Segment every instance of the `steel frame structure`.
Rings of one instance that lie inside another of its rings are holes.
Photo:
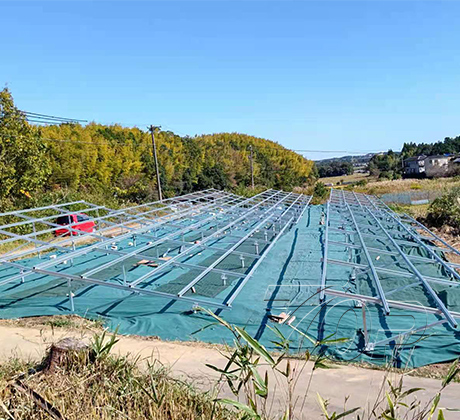
[[[432,284],[453,287],[460,286],[460,276],[457,270],[460,266],[444,258],[444,253],[453,253],[460,255],[458,251],[414,219],[407,215],[400,217],[377,197],[341,190],[331,189],[330,198],[326,204],[321,281],[319,291],[320,304],[327,305],[326,296],[346,298],[354,300],[357,306],[362,308],[365,350],[370,352],[379,346],[401,341],[412,334],[442,324],[457,328],[457,321],[460,317],[460,313],[449,310],[446,305],[433,288]],[[384,315],[389,315],[392,308],[401,309],[435,315],[439,317],[438,321],[419,327],[415,327],[406,332],[392,336],[382,340],[371,342],[367,328],[365,307],[372,304],[382,308]],[[328,282],[328,268],[329,264],[349,267],[351,283],[356,285],[356,291],[334,288]],[[390,300],[390,296],[416,286],[422,286],[424,292],[434,304],[433,307],[415,304],[398,300]],[[423,274],[416,263],[427,263],[436,265],[446,276],[434,277]],[[366,275],[370,288],[377,291],[373,296],[359,293],[357,277]],[[394,262],[402,266],[405,271],[387,267],[379,263],[380,256],[391,256]],[[330,258],[331,246],[338,250],[346,250],[342,254],[349,256],[347,260]],[[407,250],[414,248],[422,249],[426,256],[411,255]],[[407,284],[391,287],[391,279],[406,280]],[[382,284],[381,276],[392,276],[385,283],[386,289]],[[343,240],[331,240],[331,232],[337,237],[343,235]]]
[[[267,190],[250,198],[245,198],[226,192],[210,189],[164,200],[116,210],[82,201],[54,205],[0,214],[0,247],[8,247],[8,251],[0,256],[0,287],[13,282],[30,283],[46,276],[67,281],[70,310],[75,311],[73,282],[82,282],[86,285],[96,285],[126,291],[128,295],[139,294],[223,309],[231,308],[234,301],[278,239],[299,220],[311,200],[310,196],[273,190]],[[56,223],[56,217],[84,212],[98,226],[94,232],[82,232],[73,224],[66,227],[70,235],[56,238],[56,230],[63,228]],[[178,269],[192,274],[192,279],[172,293],[159,290],[164,286],[174,282],[166,277]],[[198,288],[212,275],[219,275],[221,298],[201,296]],[[83,261],[92,259],[98,262],[80,272],[75,268]],[[240,262],[238,267],[225,267],[232,257]],[[147,259],[151,267],[139,263]],[[135,278],[128,278],[127,267]]]

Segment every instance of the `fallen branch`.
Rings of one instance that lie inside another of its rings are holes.
[[[9,385],[11,387],[15,390],[27,396],[33,400],[37,405],[48,413],[53,419],[58,420],[65,420],[61,413],[49,402],[43,397],[27,385],[22,382],[19,379],[14,382],[10,382]]]

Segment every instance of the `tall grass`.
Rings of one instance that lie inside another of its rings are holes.
[[[413,190],[428,191],[430,190],[435,191],[443,191],[451,188],[455,186],[460,186],[460,180],[457,176],[452,178],[421,179],[420,180],[408,179],[403,179],[388,181],[369,182],[366,186],[358,186],[354,187],[354,191],[369,194],[380,195],[388,193],[394,193],[405,192]]]
[[[140,360],[109,354],[117,339],[98,335],[94,337],[89,359],[77,357],[50,373],[14,358],[0,367],[0,419],[31,420],[43,420],[53,418],[74,420],[105,419],[152,419],[165,420],[202,419],[231,420],[241,418],[240,414],[229,410],[213,400],[212,395],[196,391],[189,384],[173,378],[168,369],[152,360],[147,360],[147,368],[139,369]]]

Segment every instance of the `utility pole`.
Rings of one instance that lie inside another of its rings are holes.
[[[154,126],[152,125],[148,127],[148,128],[151,133],[153,152],[153,153],[155,164],[157,183],[159,201],[161,202],[162,200],[162,194],[159,169],[157,154],[155,139],[155,130],[161,128],[161,126]]]
[[[251,177],[251,186],[253,190],[254,188],[254,176],[253,159],[253,148],[251,144],[250,147],[250,159]]]

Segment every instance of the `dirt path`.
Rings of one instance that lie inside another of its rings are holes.
[[[296,409],[299,419],[313,419],[320,418],[320,411],[316,398],[317,393],[330,401],[330,411],[342,410],[345,397],[349,396],[347,408],[358,406],[367,407],[372,405],[377,395],[385,372],[348,366],[337,366],[336,368],[316,371],[303,409],[301,409],[301,402],[308,387],[310,365],[305,372],[301,377],[295,391],[298,401]],[[195,343],[174,343],[131,337],[121,336],[114,352],[124,355],[129,354],[135,356],[139,355],[145,364],[145,359],[153,357],[171,368],[173,374],[193,383],[202,390],[212,390],[218,375],[204,364],[208,363],[222,368],[225,361],[218,348]],[[66,336],[80,337],[88,341],[93,331],[86,329],[69,331],[63,328],[37,327],[21,327],[0,325],[0,363],[14,356],[24,359],[39,360],[44,354],[49,344]],[[440,380],[407,376],[404,383],[407,388],[422,387],[427,391],[417,394],[423,402],[434,395],[440,386]],[[449,386],[443,394],[440,407],[460,408],[460,384],[456,383]],[[284,405],[286,397],[281,377],[273,377],[272,387],[276,396],[273,407],[274,412],[279,411]],[[459,419],[458,412],[446,413],[446,419]],[[398,376],[392,373],[391,379],[396,380]],[[224,389],[223,394],[228,396],[232,395]]]

